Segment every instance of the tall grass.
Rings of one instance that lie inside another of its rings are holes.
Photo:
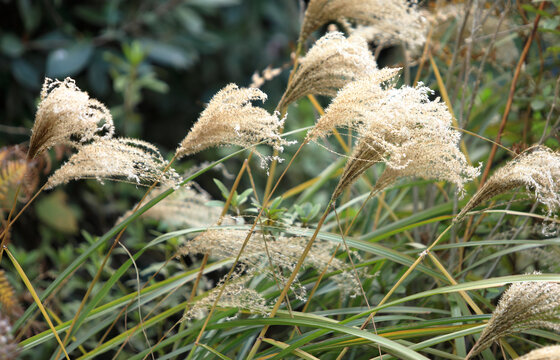
[[[231,84],[216,93],[175,152],[164,157],[156,146],[138,139],[117,138],[108,108],[79,88],[72,79],[45,81],[27,153],[4,148],[0,153],[0,199],[8,211],[1,235],[6,272],[0,272],[0,347],[2,358],[59,358],[316,359],[416,359],[513,358],[558,343],[559,320],[558,211],[560,188],[556,111],[558,58],[552,45],[559,34],[550,24],[560,16],[556,3],[513,7],[509,2],[468,1],[459,5],[436,2],[394,1],[311,0],[305,11],[289,78],[269,69],[253,77],[253,88]],[[21,216],[46,189],[62,189],[69,181],[116,181],[145,189],[141,200],[99,237],[83,231],[84,240],[64,266],[43,280],[30,278],[32,263],[10,234]],[[67,146],[74,153],[38,187],[40,160],[55,146]],[[214,185],[202,183],[201,177],[234,158],[244,160],[232,185],[225,175],[214,180],[222,199],[210,200]],[[185,157],[193,165],[196,153],[231,145],[242,148],[182,173]],[[287,81],[283,97],[272,100],[259,88],[267,81]],[[378,55],[389,45],[402,52],[389,66],[381,67]],[[19,277],[30,293],[20,305],[13,286]],[[310,170],[322,169],[305,180]]]

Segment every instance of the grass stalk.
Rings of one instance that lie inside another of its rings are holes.
[[[291,158],[285,169],[277,180],[276,184],[269,194],[264,198],[262,207],[252,225],[244,242],[241,247],[231,268],[225,278],[222,286],[219,291],[217,296],[195,341],[195,345],[190,352],[187,359],[191,359],[193,357],[199,342],[206,328],[213,313],[214,312],[226,286],[234,271],[248,242],[254,231],[269,201],[285,175],[302,149],[309,141],[304,140]],[[285,294],[280,297],[280,303],[285,296]]]
[[[25,272],[13,255],[11,253],[8,248],[4,248],[6,253],[10,259],[16,270],[26,286],[32,297],[34,301],[37,305],[56,339],[60,346],[60,348],[63,352],[67,360],[71,360],[65,348],[65,346],[59,336],[46,310],[42,304],[37,294],[32,285]],[[58,355],[55,357],[58,358]]]

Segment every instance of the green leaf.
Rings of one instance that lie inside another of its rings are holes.
[[[40,89],[41,85],[40,73],[39,73],[38,69],[31,64],[23,58],[20,58],[13,61],[11,65],[12,74],[17,81],[22,85],[32,90]]]
[[[224,184],[219,180],[214,178],[213,180],[219,189],[222,195],[226,201],[229,196],[230,192]]]
[[[79,231],[78,220],[78,215],[75,210],[72,209],[68,206],[66,193],[61,190],[58,190],[53,193],[43,197],[37,204],[36,207],[37,215],[41,221],[50,227],[64,233],[71,234],[75,234]]]
[[[15,58],[21,56],[24,51],[24,47],[22,43],[19,38],[12,34],[8,33],[0,37],[0,48],[3,54],[7,55],[9,57]]]
[[[93,52],[93,46],[91,43],[83,42],[81,43],[77,43],[67,48],[60,48],[53,51],[47,56],[46,71],[46,76],[53,78],[63,78],[69,76],[74,76],[84,69],[88,63]]]
[[[185,69],[191,66],[198,57],[194,51],[188,51],[180,47],[165,43],[157,42],[150,40],[145,40],[141,42],[144,48],[147,53],[150,60],[158,64],[178,69]]]

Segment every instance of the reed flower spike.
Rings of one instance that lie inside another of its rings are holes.
[[[397,40],[402,41],[415,47],[422,46],[425,40],[426,28],[425,21],[417,8],[417,1],[401,0],[311,0],[307,7],[300,35],[300,41],[306,40],[312,32],[331,21],[346,22],[359,26],[357,32],[367,35],[368,41],[373,40],[379,43],[393,42]]]
[[[12,335],[12,328],[7,318],[0,314],[0,359],[5,360],[17,360],[20,351],[17,344],[14,339]]]
[[[560,331],[560,284],[551,282],[522,282],[512,284],[503,294],[486,327],[466,358],[468,359],[482,351],[501,338],[510,334],[536,328],[545,328],[553,330],[557,332]]]
[[[283,151],[283,146],[291,144],[280,136],[279,131],[283,128],[284,119],[279,119],[277,112],[271,115],[264,109],[252,105],[251,101],[265,101],[268,95],[256,88],[240,88],[234,84],[229,84],[213,97],[191,130],[181,143],[177,151],[178,158],[190,155],[211,147],[222,145],[236,145],[244,147],[250,147],[260,142],[264,142],[280,152]],[[266,158],[259,154],[262,160]]]
[[[181,177],[171,168],[164,175],[163,170],[169,164],[163,158],[156,147],[149,143],[135,139],[121,138],[98,140],[90,144],[85,145],[62,166],[49,177],[46,187],[49,189],[72,180],[85,179],[96,179],[101,182],[105,180],[112,180],[129,182],[140,185],[149,185],[158,180],[165,185],[175,185]]]
[[[529,353],[517,358],[516,360],[560,360],[560,345],[556,345],[554,346],[548,346],[538,349],[534,350]]]
[[[84,143],[93,140],[112,137],[114,130],[112,117],[108,109],[99,101],[89,98],[88,94],[77,87],[73,79],[67,78],[63,81],[46,78],[44,82],[32,132],[28,153],[28,159],[32,159],[54,145],[63,144],[79,147]]]
[[[283,109],[291,103],[308,94],[320,95],[334,97],[339,89],[354,80],[370,77],[372,73],[378,72],[377,65],[371,53],[365,40],[358,36],[346,38],[341,32],[329,32],[317,41],[304,57],[299,59],[298,66],[278,106],[279,109]],[[397,70],[390,69],[377,74],[378,78],[384,73],[388,80]]]
[[[285,280],[284,276],[274,270],[278,267],[290,273],[294,268],[307,243],[307,239],[299,237],[288,237],[282,236],[274,237],[260,233],[253,233],[243,252],[240,262],[247,266],[247,271],[254,274],[263,273],[271,277],[275,277]],[[235,257],[245,241],[247,234],[246,230],[220,229],[210,229],[191,240],[181,247],[181,254],[203,254],[208,253],[220,259]],[[305,260],[304,266],[322,269],[329,261],[332,253],[333,243],[317,240]],[[348,267],[342,260],[334,258],[329,267],[332,271],[341,271],[341,274],[334,276],[333,279],[344,293],[355,293],[360,288],[355,277],[349,272],[343,271]],[[297,288],[296,294],[303,299],[302,288]],[[270,258],[273,263],[269,263]]]
[[[376,185],[378,191],[400,177],[411,176],[449,181],[455,183],[461,192],[466,182],[478,176],[479,170],[469,166],[464,156],[459,150],[458,145],[460,137],[459,133],[450,127],[452,118],[445,105],[438,99],[429,101],[430,89],[423,86],[384,89],[380,86],[367,80],[361,80],[350,84],[341,90],[311,133],[312,139],[320,135],[327,134],[333,127],[344,126],[357,132],[358,142],[346,165],[338,185],[333,194],[334,200],[375,162],[383,162],[387,163],[387,169]]]
[[[470,200],[456,217],[455,221],[459,221],[463,219],[468,211],[470,211],[480,204],[490,199],[495,196],[512,190],[519,187],[525,187],[527,192],[532,192],[537,202],[544,204],[547,208],[549,217],[560,208],[560,154],[544,146],[536,146],[526,150],[514,159],[495,172],[490,178]]]
[[[142,217],[160,221],[164,224],[173,229],[189,227],[207,227],[213,225],[219,220],[221,213],[221,208],[206,205],[211,199],[207,193],[195,190],[194,185],[191,183],[178,189],[144,213]],[[162,187],[151,192],[146,199],[146,203],[158,196],[167,189]],[[125,219],[133,213],[132,209],[123,215],[118,222]]]
[[[260,315],[267,316],[269,310],[266,305],[266,299],[256,290],[246,287],[245,284],[249,282],[250,278],[241,274],[241,272],[235,272],[227,283],[218,301],[217,306],[224,308],[237,308],[240,310],[246,310]],[[208,294],[207,296],[195,302],[185,315],[183,320],[190,320],[194,318],[205,318],[208,307],[210,309],[218,296],[219,296],[220,288],[225,285],[222,279]]]

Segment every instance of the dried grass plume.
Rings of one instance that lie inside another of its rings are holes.
[[[560,154],[551,150],[544,146],[535,146],[525,151],[502,167],[495,172],[483,186],[470,200],[456,217],[455,221],[459,221],[463,219],[467,213],[479,205],[495,196],[512,190],[519,187],[525,187],[527,192],[532,192],[536,200],[546,206],[548,211],[548,215],[551,215],[560,208]]]
[[[338,90],[350,82],[357,79],[366,78],[378,70],[376,63],[364,39],[358,36],[346,38],[341,32],[329,32],[317,41],[304,57],[299,59],[298,66],[277,108],[282,109],[302,97],[309,94],[329,96],[334,97]]]
[[[279,119],[278,114],[269,114],[265,109],[253,106],[251,101],[265,101],[268,95],[256,88],[240,88],[234,84],[230,84],[215,94],[191,130],[181,143],[177,151],[178,158],[193,154],[208,148],[221,145],[236,145],[244,147],[250,147],[260,142],[264,142],[281,152],[284,145],[290,144],[280,136],[279,131],[283,128],[284,119]]]
[[[412,47],[418,47],[424,45],[427,27],[426,22],[417,9],[417,1],[401,0],[311,0],[307,7],[300,35],[300,41],[304,41],[312,32],[329,22],[336,21],[343,23],[348,22],[359,27],[355,31],[378,43],[393,43],[400,40]]]
[[[560,284],[551,282],[523,282],[512,284],[503,294],[487,325],[478,340],[465,359],[468,359],[482,351],[501,338],[510,334],[536,328],[545,328],[560,332]]]
[[[560,360],[560,345],[556,345],[554,346],[548,346],[538,349],[534,350],[529,353],[515,359],[518,360]]]
[[[344,126],[356,133],[358,137],[358,142],[346,165],[338,185],[333,194],[334,200],[375,162],[385,162],[388,168],[378,182],[377,189],[386,186],[400,177],[411,176],[453,182],[461,192],[464,184],[477,176],[479,171],[468,164],[458,147],[460,134],[451,128],[452,117],[445,104],[438,99],[432,101],[428,98],[431,90],[425,86],[383,89],[379,84],[364,79],[349,84],[341,90],[311,133],[312,139],[320,135],[327,134],[334,126]]]
[[[0,315],[0,359],[5,360],[17,360],[20,350],[12,334],[12,327],[8,319],[1,314]]]
[[[104,138],[110,138],[114,132],[114,127],[112,117],[108,109],[100,102],[89,97],[87,93],[80,90],[76,85],[73,79],[67,78],[63,81],[46,78],[41,91],[41,100],[38,106],[29,146],[28,158],[32,159],[54,145],[59,144],[65,144],[78,147],[87,141]]]
[[[101,139],[81,147],[78,153],[71,156],[69,160],[49,177],[46,187],[49,189],[72,180],[85,179],[96,179],[101,182],[108,180],[122,181],[140,185],[149,185],[158,180],[165,185],[174,185],[180,178],[173,169],[168,169],[164,175],[163,171],[168,163],[161,155],[156,147],[149,143],[135,139],[121,138]]]
[[[166,224],[169,228],[176,229],[191,227],[207,227],[213,225],[219,220],[221,213],[221,208],[205,205],[212,199],[206,192],[195,190],[194,182],[189,184],[178,189],[141,215],[144,218],[154,219]],[[164,187],[152,191],[144,201],[148,202],[156,197],[168,189]],[[128,210],[119,220],[119,222],[125,219],[133,213],[133,210]]]
[[[293,270],[307,244],[307,239],[300,237],[272,236],[261,233],[253,233],[242,254],[240,262],[246,265],[247,271],[254,274],[261,273],[284,280],[288,278],[276,269],[281,269],[288,274]],[[184,255],[191,254],[209,254],[217,258],[222,259],[233,257],[237,255],[247,236],[247,230],[221,229],[211,229],[201,234],[181,247],[180,253]],[[319,269],[324,268],[329,261],[332,253],[333,243],[317,240],[305,260],[304,267],[311,267]],[[342,271],[342,273],[333,277],[335,281],[343,292],[354,294],[360,287],[355,278],[350,272],[343,271],[348,267],[342,260],[335,258],[330,265],[331,271]],[[295,292],[298,297],[303,298],[305,293],[303,288],[297,287]]]

